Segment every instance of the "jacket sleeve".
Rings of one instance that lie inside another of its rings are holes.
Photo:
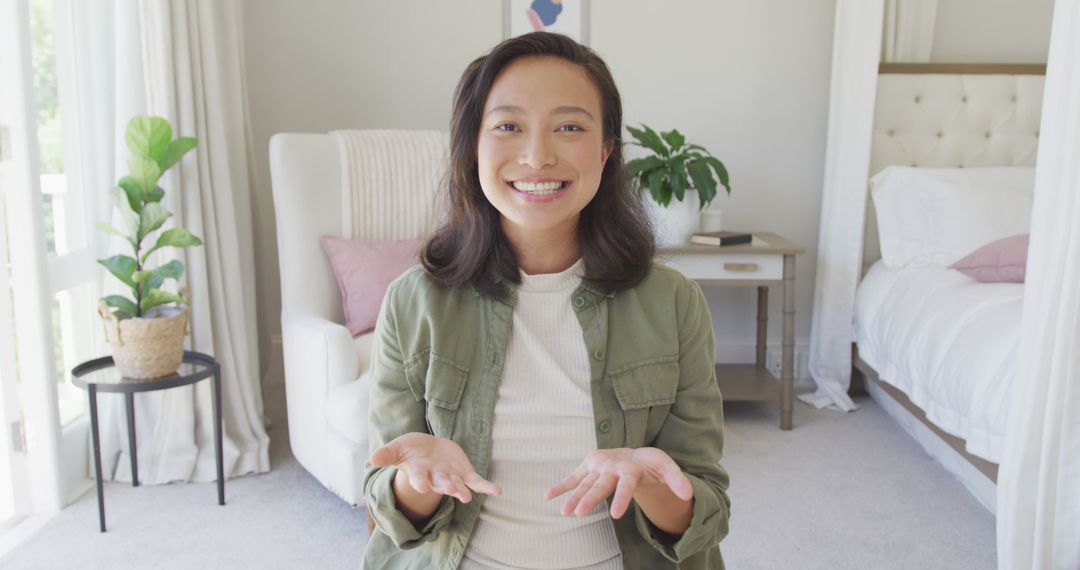
[[[390,441],[403,434],[413,432],[427,433],[424,404],[414,396],[407,383],[395,320],[396,313],[393,298],[396,287],[392,284],[385,297],[377,320],[372,347],[370,408],[369,417],[369,455]],[[376,468],[368,460],[365,464],[364,491],[368,509],[378,530],[387,535],[399,549],[411,549],[434,539],[448,526],[454,507],[453,497],[445,496],[432,517],[422,528],[418,528],[397,509],[392,483],[398,468],[391,466]]]
[[[726,492],[729,485],[729,475],[719,464],[723,448],[723,423],[722,400],[715,373],[715,346],[711,315],[700,287],[696,282],[686,280],[676,296],[679,348],[679,384],[675,401],[653,445],[667,453],[680,466],[692,485],[694,497],[692,520],[682,536],[671,536],[653,525],[636,503],[632,503],[636,526],[642,537],[666,558],[674,562],[680,562],[692,555],[716,546],[728,533],[730,502]]]

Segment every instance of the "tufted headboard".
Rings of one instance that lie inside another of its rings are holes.
[[[870,172],[871,178],[887,166],[898,165],[946,168],[956,167],[1035,166],[1045,71],[1045,65],[906,64],[881,64],[878,77],[872,140]],[[863,271],[880,257],[876,219],[872,202],[868,195],[863,253]]]

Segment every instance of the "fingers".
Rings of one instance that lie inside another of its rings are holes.
[[[587,471],[583,466],[579,466],[579,468],[548,490],[545,494],[545,500],[550,500],[563,494],[577,487],[585,476]]]
[[[497,485],[481,477],[474,471],[473,471],[465,475],[464,480],[464,484],[477,492],[497,496],[501,495],[501,488]]]
[[[605,473],[599,477],[577,505],[573,512],[578,517],[587,515],[593,511],[603,500],[610,496],[620,478],[620,477],[612,473]]]
[[[611,517],[617,519],[622,517],[627,510],[639,483],[641,478],[640,473],[625,473],[619,478],[615,493],[610,506],[610,513]]]
[[[690,500],[693,496],[693,489],[689,480],[678,465],[673,460],[665,466],[663,474],[664,481],[676,496],[683,500]]]
[[[429,473],[425,468],[415,466],[407,471],[410,484],[417,493],[425,494],[431,492],[431,486],[429,480]]]
[[[451,481],[453,482],[455,489],[453,496],[457,497],[461,502],[466,503],[470,502],[472,499],[472,494],[463,481],[461,476],[455,473],[451,475]]]
[[[563,516],[568,516],[573,512],[580,501],[591,488],[598,478],[598,475],[594,473],[588,473],[581,481],[571,495],[563,505],[560,511]]]
[[[374,451],[369,460],[374,467],[384,467],[396,464],[400,462],[400,455],[398,446],[392,442]]]

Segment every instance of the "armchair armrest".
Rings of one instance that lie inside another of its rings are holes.
[[[345,489],[337,479],[352,472],[338,468],[343,455],[328,452],[328,441],[333,440],[328,408],[328,397],[336,387],[355,381],[367,365],[370,356],[363,351],[364,343],[353,339],[347,328],[325,318],[310,313],[282,312],[282,335],[287,413],[290,444],[294,455],[305,468],[331,489]]]
[[[282,338],[286,372],[286,382],[302,382],[309,389],[320,391],[323,396],[334,386],[355,380],[364,371],[370,356],[363,353],[347,328],[340,324],[313,314],[282,314]],[[294,372],[294,378],[290,378],[290,371]]]

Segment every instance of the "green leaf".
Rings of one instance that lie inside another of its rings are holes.
[[[158,289],[148,289],[144,294],[139,306],[143,312],[154,307],[170,302],[185,303],[186,301],[178,295]]]
[[[135,248],[135,243],[130,236],[124,233],[108,224],[99,221],[96,225],[99,230],[109,234],[117,236],[123,238],[131,244]]]
[[[649,172],[646,178],[646,186],[654,200],[658,204],[662,206],[667,206],[671,198],[669,187],[667,194],[662,183],[666,176],[666,171],[662,167]]]
[[[153,247],[141,256],[141,260],[145,262],[149,255],[158,249],[165,246],[185,247],[201,245],[202,241],[198,238],[183,228],[171,228],[161,233],[157,241]]]
[[[147,282],[147,286],[151,288],[159,288],[164,282],[165,278],[171,278],[178,279],[181,275],[184,268],[183,263],[178,260],[172,260],[172,261],[151,271],[151,276]]]
[[[145,202],[160,202],[164,195],[164,191],[160,186],[156,186],[152,191],[145,196]]]
[[[720,160],[710,156],[703,159],[713,168],[719,178],[720,184],[724,186],[728,194],[730,195],[731,191],[729,176],[726,168]]]
[[[685,137],[675,129],[671,131],[662,133],[664,139],[672,149],[674,151],[679,150],[683,145],[685,141]]]
[[[147,235],[161,227],[164,223],[172,214],[165,209],[160,203],[154,202],[149,202],[143,208],[139,215],[140,221],[139,233],[137,239],[141,242]]]
[[[152,159],[137,155],[132,155],[128,162],[132,177],[139,186],[141,195],[149,195],[154,189],[162,173],[157,163]]]
[[[658,136],[652,129],[642,124],[645,130],[641,130],[628,126],[627,129],[637,140],[641,142],[641,145],[651,150],[658,155],[665,157],[669,156],[670,153]]]
[[[197,139],[190,137],[179,137],[169,143],[167,148],[163,154],[157,160],[161,172],[164,172],[180,160],[183,155],[197,145]]]
[[[627,175],[632,178],[638,177],[640,174],[661,166],[665,163],[655,155],[642,158],[635,159],[626,163],[626,167]]]
[[[140,284],[144,282],[152,275],[152,271],[147,271],[135,271],[132,275],[132,281],[137,284]]]
[[[700,204],[700,208],[704,208],[716,196],[716,183],[705,159],[698,159],[687,162],[687,169],[695,187],[699,191]]]
[[[688,186],[685,171],[681,167],[670,171],[667,180],[668,180],[675,198],[680,201],[684,200],[685,196],[685,191]]]
[[[118,186],[125,192],[132,210],[137,213],[140,212],[144,198],[142,190],[136,180],[130,176],[125,176],[118,181]]]
[[[154,116],[136,116],[129,121],[125,135],[126,144],[133,154],[156,162],[165,153],[172,138],[172,127],[165,118]]]
[[[129,316],[133,317],[138,314],[138,309],[133,301],[125,297],[117,295],[110,295],[103,298],[103,299],[108,306],[115,308],[125,313]]]
[[[130,287],[135,288],[136,284],[132,277],[137,268],[137,263],[135,259],[129,256],[121,255],[116,255],[109,258],[98,260],[98,263],[107,268],[110,272],[124,283]]]
[[[132,208],[125,192],[120,187],[115,187],[110,190],[110,196],[114,206],[118,209],[125,224],[133,236],[137,234],[139,222],[138,216]],[[134,239],[130,235],[128,239]]]
[[[686,146],[687,151],[688,150],[699,150],[708,153],[709,151],[703,147],[699,145],[695,144],[690,144]]]

